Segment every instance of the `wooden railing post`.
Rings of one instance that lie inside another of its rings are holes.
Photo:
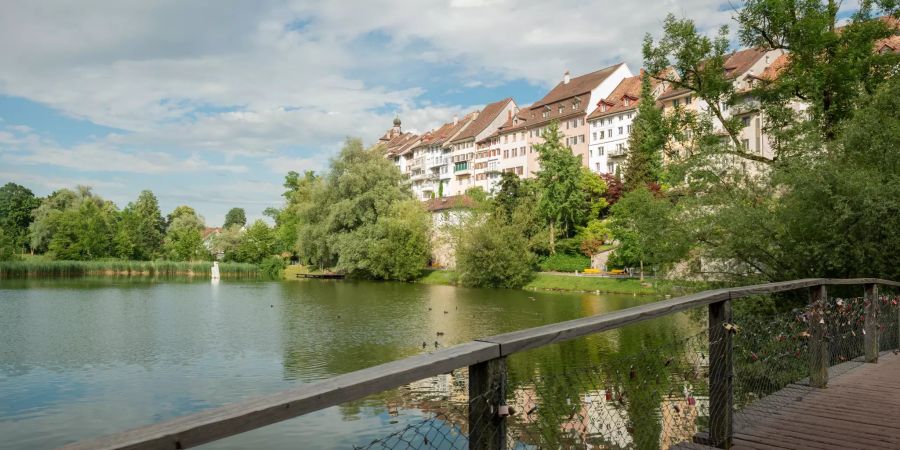
[[[865,285],[865,314],[864,329],[865,335],[864,339],[865,351],[865,359],[867,363],[877,363],[880,349],[879,344],[879,334],[877,317],[878,309],[878,298],[877,285],[873,283]]]
[[[710,415],[709,444],[721,448],[729,448],[731,444],[733,422],[732,418],[733,410],[733,371],[732,332],[733,328],[731,303],[728,299],[710,304],[708,308],[709,314],[709,357]]]
[[[507,378],[506,361],[505,356],[469,366],[469,446],[469,450],[497,450],[506,448],[506,419],[498,414],[499,407],[505,404]]]
[[[820,388],[826,388],[828,381],[829,351],[826,336],[826,326],[824,322],[824,312],[827,305],[827,290],[825,285],[818,285],[810,288],[810,307],[811,314],[809,318],[810,333],[809,342],[810,363],[809,368],[810,372],[809,381],[810,386]]]

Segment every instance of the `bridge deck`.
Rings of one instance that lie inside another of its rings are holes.
[[[753,404],[735,417],[733,449],[848,449],[853,448],[900,449],[900,355],[883,352],[877,364],[861,364],[840,374],[834,373],[826,389],[818,389],[799,384],[794,384]],[[709,449],[710,447],[693,444],[682,444],[674,447],[678,449]]]

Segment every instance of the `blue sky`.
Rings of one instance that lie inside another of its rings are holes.
[[[511,96],[522,106],[542,96],[569,69],[576,75],[626,60],[634,72],[640,65],[640,42],[646,32],[657,33],[667,12],[693,17],[704,30],[728,23],[732,13],[726,2],[711,0],[653,0],[649,2],[488,0],[324,2],[281,0],[118,1],[7,0],[0,4],[0,183],[17,182],[42,196],[63,187],[87,184],[122,207],[147,188],[157,194],[164,214],[182,203],[195,207],[211,226],[220,224],[229,207],[244,207],[251,219],[260,217],[267,206],[280,206],[281,181],[288,170],[322,170],[347,135],[373,143],[398,113],[406,130],[423,131],[495,100]]]

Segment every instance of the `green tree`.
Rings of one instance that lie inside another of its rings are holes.
[[[164,250],[167,257],[172,260],[179,261],[189,261],[204,260],[209,258],[209,253],[203,244],[202,232],[205,227],[203,219],[190,206],[180,206],[168,215],[168,224],[164,241]]]
[[[89,192],[88,188],[79,187],[77,190],[63,189],[54,192],[46,198],[42,200],[40,205],[33,212],[33,220],[29,227],[30,248],[38,252],[45,252],[55,231],[57,222],[57,218],[64,210],[77,206],[82,200],[83,196]]]
[[[80,203],[77,207],[69,208],[59,214],[56,218],[56,226],[48,247],[57,259],[68,260],[91,260],[106,257],[113,256],[114,248],[111,238],[116,227],[116,214],[115,207],[110,203],[93,201],[89,199]]]
[[[36,198],[32,192],[23,186],[10,182],[0,188],[0,226],[5,232],[5,238],[16,252],[22,252],[28,244],[28,228],[33,220],[32,212],[40,205],[40,200]]]
[[[668,137],[662,111],[657,107],[649,75],[644,73],[641,80],[641,96],[636,116],[633,122],[633,130],[629,138],[628,146],[629,150],[625,164],[624,179],[625,189],[629,191],[641,186],[660,182],[662,174],[662,156]]]
[[[677,225],[676,207],[667,199],[657,197],[645,187],[640,187],[624,195],[612,208],[612,232],[620,244],[616,251],[617,259],[630,265],[636,263],[640,265],[643,280],[644,264],[661,265],[677,261],[686,256],[689,246],[687,238]]]
[[[698,31],[693,21],[689,19],[678,19],[670,13],[664,23],[663,35],[655,45],[649,33],[645,38],[643,50],[647,74],[673,88],[689,91],[696,98],[704,102],[707,112],[701,113],[679,109],[672,114],[670,128],[680,130],[688,128],[693,131],[691,135],[699,134],[709,139],[696,149],[700,153],[684,155],[687,159],[708,156],[707,153],[733,155],[744,159],[768,164],[772,161],[763,156],[745,151],[740,139],[742,124],[739,117],[728,117],[725,109],[736,104],[737,98],[732,77],[724,66],[728,58],[729,35],[728,26],[722,26],[716,36],[711,38]],[[717,145],[719,140],[714,134],[711,125],[713,119],[719,123],[730,141],[730,145]],[[684,139],[684,135],[677,136]]]
[[[257,220],[242,232],[239,232],[239,239],[237,245],[231,253],[226,253],[226,259],[242,262],[253,263],[260,263],[266,258],[274,255],[277,242],[274,230],[267,225],[263,220]],[[231,229],[237,229],[236,223]]]
[[[247,222],[246,215],[244,209],[240,208],[232,208],[227,212],[223,226],[223,228],[227,228],[234,225],[241,227],[245,226]]]
[[[429,214],[417,200],[405,200],[393,204],[387,214],[379,216],[375,224],[358,228],[354,232],[346,234],[338,243],[340,257],[337,268],[373,278],[408,281],[417,278],[427,264],[431,250],[429,238]]]
[[[534,212],[518,209],[510,220],[499,215],[475,216],[466,227],[456,253],[457,267],[459,281],[463,286],[519,288],[525,285],[533,278],[536,259],[527,236],[527,215]]]
[[[537,182],[540,195],[539,212],[549,225],[550,252],[555,253],[555,241],[558,234],[568,237],[574,231],[576,226],[584,221],[588,213],[584,207],[588,199],[582,185],[582,165],[581,158],[573,153],[570,148],[562,144],[562,136],[559,131],[557,122],[553,121],[542,134],[543,143],[534,145],[534,150],[539,153],[540,170],[537,174]]]
[[[776,146],[797,153],[821,150],[819,143],[835,142],[839,137],[841,123],[851,117],[861,97],[874,93],[885,80],[895,75],[900,55],[892,52],[880,54],[873,51],[876,42],[898,32],[880,16],[899,16],[898,2],[891,0],[863,0],[847,24],[838,26],[841,19],[840,2],[832,0],[820,1],[787,2],[779,0],[747,0],[737,16],[741,43],[766,50],[784,50],[790,53],[788,62],[779,73],[777,78],[762,86],[759,92],[770,125],[768,129],[776,135]],[[792,103],[800,101],[807,106],[801,114]]]
[[[128,204],[121,212],[118,229],[115,240],[117,254],[122,258],[136,260],[149,260],[161,254],[165,230],[165,221],[160,211],[157,199],[151,191],[145,189],[139,195],[136,201]]]
[[[17,246],[11,236],[9,236],[4,228],[0,228],[0,261],[8,261],[18,259],[18,251]]]
[[[298,239],[300,220],[313,205],[314,199],[314,193],[321,189],[322,179],[312,171],[306,171],[302,176],[296,172],[292,171],[287,174],[283,185],[287,190],[282,194],[285,199],[285,206],[275,214],[276,228],[276,235],[279,250],[297,253],[299,249]]]
[[[313,178],[309,183],[293,214],[297,214],[298,226],[298,248],[301,259],[307,263],[320,267],[335,267],[358,276],[376,278],[396,278],[407,279],[408,270],[399,266],[391,267],[389,261],[373,261],[374,255],[385,258],[386,236],[396,236],[395,226],[403,222],[396,217],[397,205],[413,199],[411,191],[403,182],[403,177],[395,165],[375,151],[364,149],[359,139],[348,139],[338,156],[332,160],[327,174],[320,180]],[[407,241],[415,243],[427,238],[427,216],[415,214],[409,219],[420,225],[407,224],[410,232],[417,235],[406,237]],[[427,261],[428,252],[423,246],[413,245],[418,257],[403,257],[405,261]]]

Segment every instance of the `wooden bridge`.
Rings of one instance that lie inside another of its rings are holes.
[[[860,279],[808,279],[706,291],[605,314],[490,337],[307,384],[279,393],[252,399],[98,439],[67,445],[66,449],[184,449],[262,427],[462,368],[468,367],[468,421],[469,425],[466,446],[471,449],[499,449],[509,447],[506,364],[507,355],[549,345],[700,307],[708,308],[708,344],[703,368],[708,376],[708,431],[671,448],[745,448],[762,449],[785,448],[900,448],[900,356],[879,351],[884,347],[879,341],[882,326],[877,323],[878,285],[898,287],[898,282],[864,277]],[[734,406],[734,364],[732,303],[745,297],[808,289],[810,304],[820,306],[811,310],[808,323],[808,376],[756,401],[736,413]],[[837,285],[864,285],[865,311],[861,332],[864,336],[864,351],[858,362],[848,361],[832,366],[824,325],[827,286]],[[892,319],[900,341],[900,314]],[[895,349],[900,342],[889,343]]]

